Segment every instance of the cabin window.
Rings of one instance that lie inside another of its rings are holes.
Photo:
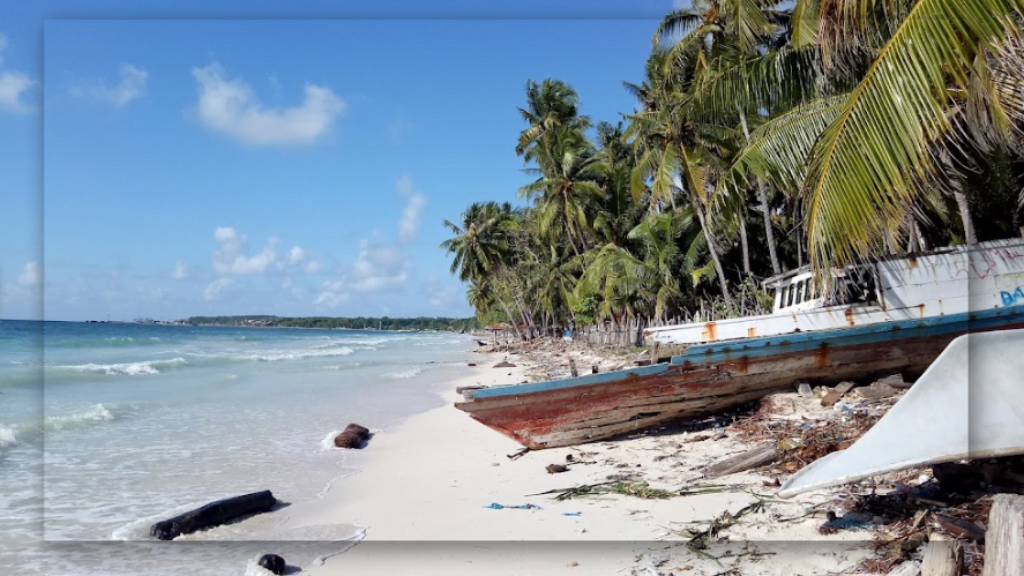
[[[806,282],[802,280],[797,286],[796,303],[799,304],[804,301],[804,297]]]
[[[790,284],[788,291],[787,302],[786,306],[792,306],[794,302],[793,303],[794,298],[795,286],[791,285]]]
[[[778,300],[778,308],[784,308],[785,306],[787,287],[781,287],[778,292],[779,297]]]

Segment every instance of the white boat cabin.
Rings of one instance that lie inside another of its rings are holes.
[[[765,289],[774,290],[773,314],[653,328],[645,332],[652,340],[665,344],[700,344],[716,341],[786,334],[799,331],[824,330],[884,322],[963,313],[1009,306],[1024,306],[1024,239],[1008,239],[885,258],[834,272],[833,287],[826,293],[807,268],[792,271],[765,281]]]

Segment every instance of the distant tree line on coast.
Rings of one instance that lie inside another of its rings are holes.
[[[578,93],[558,79],[528,80],[518,142],[508,142],[534,180],[517,190],[524,203],[475,202],[453,221],[444,221],[452,236],[440,246],[452,256],[451,271],[468,284],[467,298],[483,323],[510,322],[523,337],[597,324],[626,325],[691,317],[700,310],[704,320],[765,312],[770,306],[758,289],[761,280],[808,265],[822,284],[829,281],[829,270],[869,258],[1016,236],[1024,220],[1024,0],[901,0],[845,4],[820,0],[695,0],[690,8],[671,12],[653,31],[652,48],[640,82],[623,82],[637,104],[618,121],[598,123],[581,113]]]
[[[476,318],[419,317],[415,318],[365,317],[346,318],[342,317],[281,317],[269,315],[243,315],[241,316],[195,316],[187,319],[187,323],[203,326],[272,327],[335,329],[402,330],[467,331],[475,330],[479,326]]]

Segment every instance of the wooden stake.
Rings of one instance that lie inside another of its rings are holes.
[[[1024,495],[997,494],[994,499],[989,516],[989,525],[986,535],[984,576],[1024,576]]]
[[[921,576],[959,576],[963,567],[963,550],[957,541],[946,539],[937,533],[932,533],[921,564]]]

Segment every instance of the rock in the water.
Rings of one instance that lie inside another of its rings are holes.
[[[336,447],[350,449],[361,449],[365,441],[369,439],[371,435],[368,429],[360,425],[352,423],[348,425],[343,432],[335,438],[334,443]]]
[[[502,361],[494,365],[494,368],[507,368],[516,367],[516,365],[507,361]]]
[[[268,570],[276,575],[282,575],[284,572],[286,564],[283,558],[275,554],[265,554],[258,560],[258,565]]]
[[[546,471],[551,474],[560,473],[568,471],[569,469],[568,467],[563,465],[557,464],[551,464],[546,467]]]

